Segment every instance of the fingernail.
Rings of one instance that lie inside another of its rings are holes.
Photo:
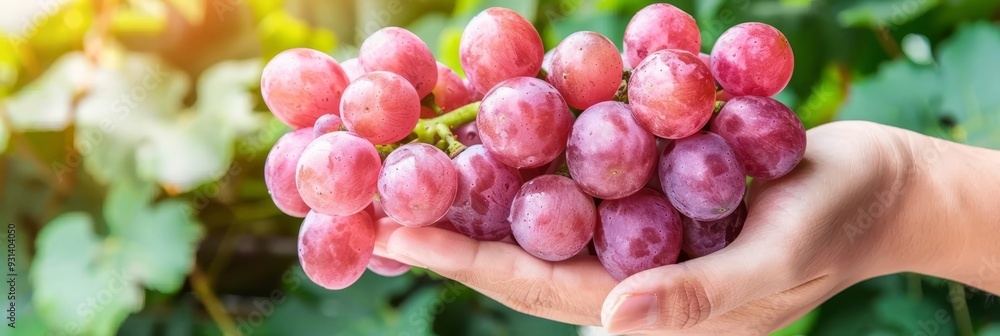
[[[628,294],[620,297],[611,310],[610,318],[605,328],[608,333],[616,334],[650,328],[655,324],[658,317],[658,308],[656,295],[650,294]]]

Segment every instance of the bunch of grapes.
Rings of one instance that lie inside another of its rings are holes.
[[[669,4],[653,4],[637,12],[626,28],[622,53],[611,40],[595,32],[575,32],[546,54],[538,31],[524,18],[508,8],[488,8],[470,21],[461,38],[459,54],[466,80],[436,60],[424,42],[405,29],[390,26],[365,39],[357,58],[340,63],[318,51],[294,48],[275,56],[263,70],[261,87],[265,102],[278,119],[296,129],[278,140],[267,159],[264,178],[274,203],[289,216],[305,217],[298,240],[300,262],[310,279],[323,287],[340,290],[356,281],[366,268],[387,276],[405,273],[409,266],[373,255],[377,218],[388,217],[404,226],[445,228],[479,240],[509,241],[542,260],[558,261],[593,252],[613,277],[622,279],[640,271],[710,254],[730,244],[738,235],[748,214],[744,199],[748,177],[773,180],[790,172],[802,159],[807,141],[803,125],[788,107],[771,98],[786,86],[793,72],[793,53],[784,35],[763,23],[742,23],[723,33],[708,55],[700,53],[701,39],[694,17]]]

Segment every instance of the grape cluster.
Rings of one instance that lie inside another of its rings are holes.
[[[606,37],[594,32],[575,32],[546,54],[540,36],[531,23],[509,8],[488,8],[470,21],[461,38],[459,56],[466,80],[436,60],[424,42],[406,29],[392,27],[379,30],[364,41],[357,58],[340,63],[316,50],[292,49],[275,56],[264,68],[260,87],[266,104],[277,118],[295,129],[278,140],[265,162],[265,180],[274,203],[286,214],[305,218],[299,234],[299,259],[309,279],[329,289],[345,288],[357,280],[366,268],[387,276],[405,273],[409,266],[373,255],[377,218],[389,217],[403,226],[445,228],[479,240],[509,241],[542,260],[558,261],[593,252],[612,276],[621,280],[640,271],[719,251],[737,237],[748,214],[744,199],[748,177],[773,180],[790,172],[803,158],[806,140],[804,126],[787,106],[771,98],[788,84],[793,70],[793,53],[786,38],[777,29],[763,23],[743,23],[726,30],[708,54],[700,54],[701,35],[692,16],[669,4],[653,4],[636,13],[625,30],[623,53]]]

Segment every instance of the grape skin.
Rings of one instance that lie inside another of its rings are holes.
[[[735,154],[722,137],[708,132],[701,132],[689,137],[673,141],[667,145],[660,162],[660,177],[664,192],[675,208],[685,216],[702,221],[718,220],[732,213],[741,202],[746,188],[745,176]]]
[[[332,57],[315,50],[303,48],[285,50],[270,60],[264,68],[261,77],[261,92],[265,103],[278,120],[296,129],[313,126],[316,119],[325,114],[340,114],[340,102],[342,94],[350,82],[342,68]]]
[[[357,58],[351,58],[341,63],[341,66],[348,78],[350,82],[352,82],[366,73],[366,72],[361,66]]]
[[[295,177],[297,165],[301,154],[314,138],[312,128],[303,128],[289,132],[282,136],[275,144],[267,156],[264,166],[264,176],[265,184],[274,203],[282,212],[291,216],[302,218],[309,212],[310,208],[302,199],[296,187]]]
[[[711,71],[721,86],[728,92],[736,96],[743,96],[747,95],[769,97],[779,93],[790,81],[794,68],[794,57],[792,49],[784,35],[772,26],[763,23],[751,22],[734,26],[722,34],[713,47],[711,54]]]
[[[478,129],[475,122],[471,122],[461,126],[454,130],[454,134],[455,134],[459,142],[467,146],[471,146],[479,144],[482,144]]]
[[[640,63],[650,55],[658,51],[668,49],[678,49],[697,54],[701,47],[701,35],[695,19],[687,13],[670,4],[657,3],[645,7],[633,16],[626,28],[623,40],[623,47],[629,64],[634,68],[638,67]]]
[[[368,213],[363,211],[348,216],[329,216],[311,210],[304,219],[298,235],[298,253],[299,261],[305,273],[310,280],[318,285],[331,290],[338,290],[348,287],[361,277],[373,254],[375,241],[375,227]]]
[[[413,88],[404,78],[393,73],[382,71],[376,71],[367,73],[349,85],[344,93],[341,105],[343,123],[349,131],[353,132],[377,145],[390,144],[401,140],[411,133],[419,120],[420,116],[420,100]]]
[[[388,27],[375,32],[364,41],[360,49],[358,59],[365,72],[386,71],[394,73],[406,79],[418,93],[418,100],[432,91],[437,81],[437,65],[432,53],[425,43],[416,35],[406,29],[395,27]]]
[[[434,96],[435,103],[443,112],[447,113],[472,102],[472,95],[461,78],[452,70],[443,64],[437,61],[437,83],[432,92]]]
[[[602,102],[586,110],[577,118],[568,141],[566,156],[568,167],[572,177],[583,191],[595,197],[605,199],[615,199],[628,196],[641,189],[651,177],[657,161],[655,137],[640,126],[632,117],[628,105],[618,102]]]
[[[683,240],[682,250],[691,258],[698,258],[715,252],[727,246],[734,241],[741,231],[743,227],[747,214],[747,208],[745,204],[741,202],[737,209],[731,214],[721,219],[713,221],[700,221],[684,217],[682,218],[684,239]]]
[[[609,39],[595,32],[577,32],[567,37],[553,50],[551,70],[547,77],[548,82],[559,91],[566,100],[567,104],[577,109],[584,110],[600,102],[613,99],[622,81],[622,75],[623,67],[618,49]]]
[[[766,180],[779,178],[794,169],[804,156],[806,145],[806,132],[801,122],[789,108],[777,100],[765,97],[742,96],[733,98],[723,106],[711,126],[711,130],[725,139],[735,153],[747,175]]]
[[[378,178],[378,190],[382,207],[388,216],[403,226],[430,226],[446,214],[455,199],[458,187],[458,178],[456,170],[448,156],[438,148],[424,143],[413,143],[404,145],[390,153],[386,158]]]
[[[453,161],[458,177],[458,193],[447,215],[448,219],[457,230],[466,235],[478,240],[495,241],[511,235],[511,228],[509,218],[511,204],[522,183],[519,171],[500,162],[492,157],[482,145],[474,145],[461,152]]]
[[[612,276],[621,281],[636,273],[653,268],[676,263],[680,253],[683,239],[681,217],[666,197],[650,189],[644,188],[632,195],[618,200],[604,200],[598,208],[599,218],[594,237],[594,242],[599,259]]]
[[[714,81],[711,72],[694,54],[679,50],[662,50],[651,55],[635,69],[629,81],[628,96],[633,115],[640,124],[656,136],[669,139],[679,139],[693,134],[702,128],[709,120],[713,112],[716,94]]]
[[[381,163],[380,157],[372,144],[366,140],[348,132],[339,131],[322,135],[311,142],[301,154],[296,170],[296,183],[297,189],[303,200],[307,204],[315,211],[328,215],[341,216],[349,215],[361,211],[371,202],[376,190],[376,184]]]
[[[499,83],[507,79],[526,76],[531,77],[538,75],[545,50],[540,36],[532,24],[515,11],[506,8],[492,7],[477,14],[468,24],[461,37],[459,51],[461,64],[468,79],[479,93],[486,93]]]
[[[384,277],[396,277],[407,273],[411,268],[411,266],[389,258],[384,258],[376,255],[372,255],[367,268],[373,272]]]
[[[555,88],[541,80],[529,77],[518,77],[500,83],[484,97],[477,118],[477,125],[481,139],[485,147],[498,159],[505,164],[519,169],[537,167],[547,164],[557,157],[565,148],[573,121],[572,116],[564,100]]]
[[[544,175],[524,184],[512,203],[510,217],[513,235],[523,249],[538,258],[550,261],[561,261],[576,255],[585,248],[593,236],[597,218],[596,210],[592,198],[581,191],[571,179],[557,175]]]
[[[338,131],[343,123],[341,118],[339,116],[331,114],[327,114],[318,118],[312,128],[315,138],[325,134],[333,132]]]

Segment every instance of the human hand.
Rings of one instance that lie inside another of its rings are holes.
[[[431,270],[462,283],[521,312],[573,324],[602,325],[611,333],[634,332],[673,334],[765,333],[787,325],[844,288],[870,277],[907,270],[919,270],[922,265],[949,255],[947,246],[954,246],[960,237],[932,227],[911,227],[913,217],[928,213],[911,211],[916,206],[925,206],[913,196],[928,190],[920,180],[922,168],[913,162],[913,133],[865,122],[837,122],[808,131],[808,146],[804,160],[792,173],[775,181],[755,181],[748,196],[749,214],[740,237],[725,249],[701,258],[640,272],[619,283],[607,273],[595,256],[582,256],[556,263],[537,259],[515,245],[499,242],[481,242],[443,229],[400,227],[388,219],[381,219],[376,253]]]

